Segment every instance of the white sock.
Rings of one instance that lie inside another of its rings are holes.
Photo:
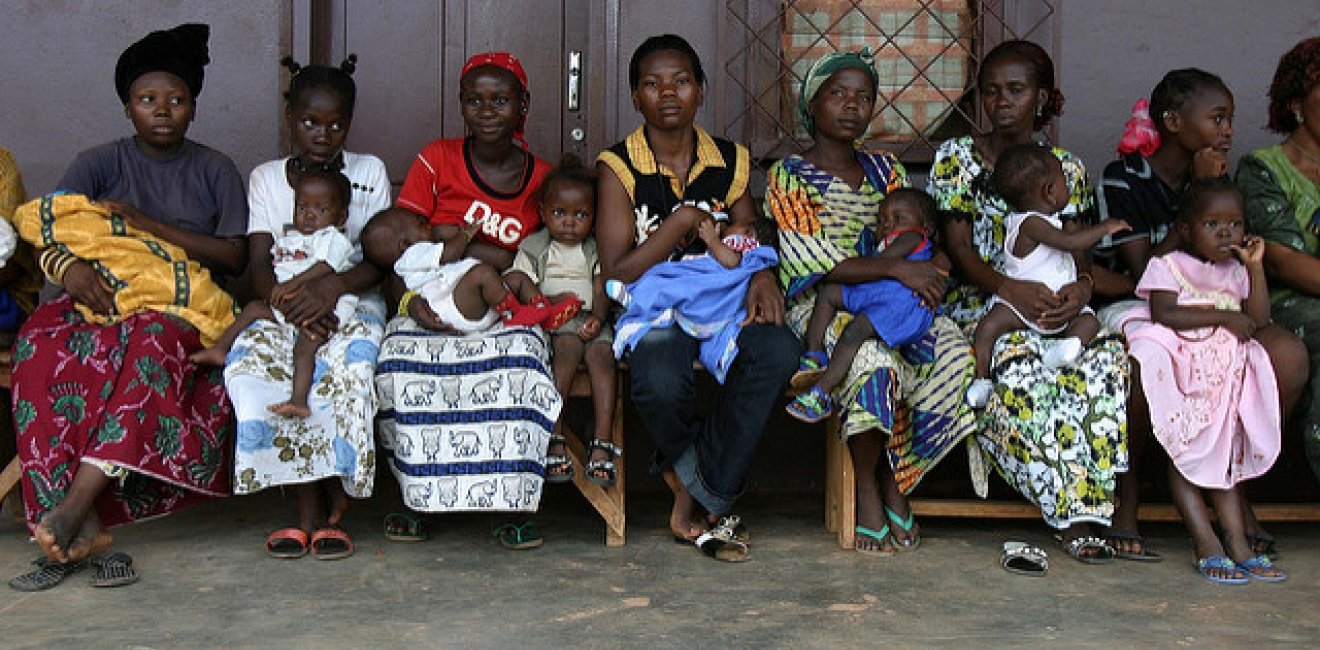
[[[605,282],[604,288],[607,296],[622,306],[626,309],[630,306],[631,300],[631,296],[625,284],[617,280],[611,279]]]
[[[1056,342],[1050,350],[1043,355],[1042,364],[1048,369],[1054,369],[1070,365],[1076,362],[1081,355],[1084,347],[1078,337],[1069,337]]]
[[[988,379],[983,378],[974,380],[966,392],[966,400],[969,406],[975,409],[983,408],[987,404],[990,397],[993,393],[994,385],[992,381]]]

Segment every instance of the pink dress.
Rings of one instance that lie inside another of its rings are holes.
[[[1281,444],[1279,398],[1274,374],[1266,351],[1255,339],[1242,343],[1226,328],[1218,327],[1176,331],[1152,321],[1147,302],[1129,314],[1123,326],[1130,345],[1130,355],[1139,360],[1143,387],[1149,404],[1154,434],[1184,477],[1201,488],[1224,489],[1266,473],[1277,458]],[[1235,259],[1211,264],[1179,251],[1151,260],[1135,291],[1139,297],[1148,300],[1153,291],[1175,291],[1179,305],[1204,306],[1238,311],[1249,293],[1249,279],[1245,267]]]

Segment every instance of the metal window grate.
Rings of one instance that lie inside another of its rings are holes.
[[[811,144],[796,115],[797,95],[802,76],[816,58],[833,51],[855,51],[866,45],[874,52],[881,81],[877,93],[877,109],[866,146],[894,151],[904,162],[918,166],[930,161],[938,144],[947,138],[972,132],[980,122],[979,110],[973,101],[975,73],[981,57],[997,43],[1014,38],[1034,39],[1050,50],[1057,37],[1058,0],[727,0],[721,27],[720,49],[725,89],[717,119],[724,133],[747,143],[758,166],[764,168],[781,157],[804,150]]]

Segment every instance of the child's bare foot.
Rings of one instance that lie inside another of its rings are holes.
[[[305,404],[299,405],[289,401],[273,404],[268,407],[271,412],[282,417],[290,417],[305,418],[310,416],[310,408]]]
[[[338,478],[333,477],[329,480],[333,484],[327,486],[329,506],[329,513],[327,521],[330,526],[336,526],[340,524],[348,506],[348,497],[341,485]]]
[[[68,556],[69,561],[74,562],[103,553],[111,547],[114,538],[101,524],[94,511],[84,518],[83,522],[76,535],[69,545]]]
[[[38,524],[33,535],[40,548],[49,560],[64,563],[69,561],[68,549],[77,531],[77,524],[57,507],[47,513]]]
[[[189,355],[189,359],[198,365],[225,366],[226,353],[218,348],[209,347]]]

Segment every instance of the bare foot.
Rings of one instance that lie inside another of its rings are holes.
[[[64,563],[69,562],[68,549],[77,531],[77,524],[69,519],[58,507],[45,514],[35,530],[33,535],[40,548],[49,560]]]
[[[327,521],[330,526],[335,526],[339,525],[348,506],[348,497],[337,477],[336,478],[327,479],[332,483],[325,488],[328,494],[329,506],[329,514]]]
[[[70,561],[78,561],[94,555],[102,554],[111,547],[114,538],[101,524],[95,513],[90,513],[85,518],[78,532],[69,545],[68,557]]]
[[[268,405],[268,410],[277,415],[284,417],[290,417],[305,418],[310,416],[310,409],[306,404],[298,405],[289,401]]]
[[[209,347],[189,355],[189,359],[195,363],[200,365],[221,366],[225,365],[226,352],[218,348],[213,347]]]
[[[696,511],[696,506],[695,502],[673,470],[666,470],[662,475],[665,481],[674,493],[674,502],[671,512],[669,523],[672,532],[676,538],[693,542],[703,533],[707,531],[709,527],[704,520]]]

